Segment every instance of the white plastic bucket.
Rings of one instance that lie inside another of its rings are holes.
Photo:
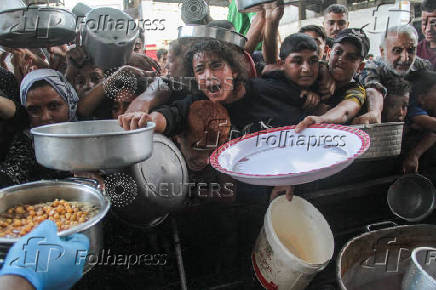
[[[334,239],[329,225],[321,214],[313,205],[302,198],[295,195],[290,203],[284,196],[280,196],[271,203],[265,216],[264,225],[257,239],[252,256],[252,261],[256,277],[265,289],[280,289],[293,290],[304,289],[318,272],[325,268],[332,258],[334,251]]]

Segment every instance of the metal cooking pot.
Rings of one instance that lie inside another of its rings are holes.
[[[98,214],[86,222],[70,229],[59,232],[58,236],[68,236],[78,232],[84,234],[90,239],[90,246],[89,253],[98,255],[103,245],[103,236],[101,220],[105,217],[110,207],[110,201],[94,186],[83,184],[86,180],[74,179],[76,181],[62,180],[48,180],[29,183],[5,188],[0,190],[0,212],[3,212],[12,207],[22,204],[33,204],[52,201],[56,198],[68,201],[74,201],[89,202],[99,208]],[[6,238],[0,237],[0,263],[2,265],[10,247],[19,239],[15,238]],[[92,265],[86,264],[85,271],[91,270]]]
[[[432,213],[436,203],[436,190],[431,181],[422,175],[416,174],[407,174],[396,180],[389,188],[387,195],[387,203],[393,214],[409,222],[418,222],[424,219]]]
[[[159,224],[165,219],[169,212],[182,208],[187,195],[187,189],[188,174],[185,161],[180,151],[172,141],[160,134],[154,134],[153,139],[153,154],[148,160],[136,164],[121,171],[108,176],[105,181],[107,194],[111,199],[113,206],[113,212],[130,225],[145,228],[155,226]]]
[[[402,285],[402,290],[432,289],[436,289],[436,263],[435,259],[436,255],[436,248],[426,247],[420,247],[413,250],[411,257],[410,265],[404,277]]]
[[[372,227],[368,226],[368,232],[354,238],[346,243],[338,255],[337,264],[337,279],[342,290],[372,290],[376,289],[391,290],[396,290],[401,289],[401,284],[405,273],[409,265],[409,258],[414,248],[427,246],[432,247],[436,246],[436,226],[432,225],[412,225],[394,226],[388,228],[370,231]]]
[[[31,131],[34,137],[35,154],[37,161],[45,167],[50,168],[67,171],[94,171],[101,169],[122,168],[147,159],[152,154],[152,141],[153,129],[156,125],[152,122],[148,122],[146,128],[127,131],[120,127],[117,120],[100,120],[98,121],[68,122],[49,125],[33,128]]]
[[[178,27],[178,38],[213,38],[225,42],[233,44],[243,49],[247,40],[242,34],[222,28],[204,25],[189,25],[185,26]]]
[[[65,44],[73,41],[76,35],[76,22],[72,13],[64,9],[48,7],[26,7],[0,11],[0,45],[12,48],[38,48],[55,46]]]
[[[181,17],[184,23],[187,24],[207,24],[207,20],[209,16],[209,8],[207,3],[203,0],[184,0],[181,9]]]
[[[139,29],[133,18],[124,12],[120,10],[107,7],[102,8],[93,9],[86,14],[86,17],[81,24],[82,44],[87,52],[93,60],[95,65],[103,69],[109,69],[127,64],[133,51],[135,40],[139,35]]]

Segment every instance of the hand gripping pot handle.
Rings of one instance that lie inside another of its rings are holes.
[[[382,221],[384,222],[380,222],[371,224],[365,226],[366,231],[370,232],[374,230],[377,230],[392,227],[398,226],[395,222],[391,221]]]

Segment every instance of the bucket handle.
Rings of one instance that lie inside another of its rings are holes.
[[[398,226],[399,225],[392,221],[382,221],[384,222],[380,222],[371,224],[365,226],[366,231],[371,232],[369,231],[383,229],[385,228]]]

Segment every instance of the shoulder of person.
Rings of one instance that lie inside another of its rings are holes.
[[[431,71],[432,69],[432,65],[430,61],[422,58],[418,56],[417,56],[413,65],[414,67],[414,71],[422,71],[420,70]]]

